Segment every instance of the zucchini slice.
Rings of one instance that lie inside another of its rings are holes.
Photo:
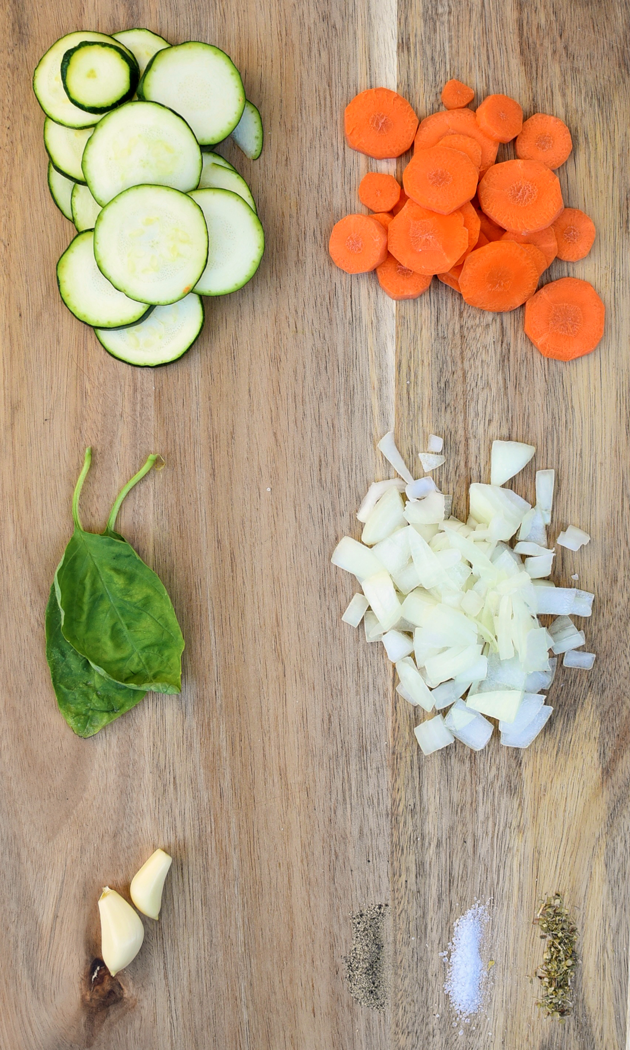
[[[230,58],[217,47],[203,43],[191,41],[159,51],[148,64],[138,88],[138,96],[143,99],[162,103],[181,115],[190,126],[200,144],[210,145],[225,139],[239,123],[245,104],[245,94],[240,75]]]
[[[260,112],[250,101],[246,100],[243,113],[238,124],[231,134],[234,141],[249,160],[255,160],[260,156],[263,146],[263,127]]]
[[[93,126],[97,119],[94,114],[90,114],[74,105],[67,96],[61,77],[61,63],[64,55],[67,51],[83,41],[115,43],[112,37],[99,33],[86,31],[70,33],[56,41],[44,55],[35,69],[33,80],[33,89],[39,103],[45,114],[58,123],[69,127],[80,128]]]
[[[137,366],[154,367],[171,362],[182,356],[194,343],[202,329],[204,318],[203,302],[198,294],[190,293],[174,304],[155,307],[147,318],[132,326],[119,330],[95,329],[95,334],[105,349],[113,356],[129,364]]]
[[[135,93],[140,75],[135,57],[125,48],[113,41],[111,43],[83,41],[64,53],[61,64],[61,77],[68,98],[77,107],[90,113],[101,114],[131,99]]]
[[[56,170],[51,161],[49,161],[48,168],[48,183],[49,189],[55,203],[64,216],[72,222],[71,196],[75,183]]]
[[[203,165],[200,181],[197,189],[214,188],[223,188],[236,193],[243,198],[253,211],[257,212],[255,201],[245,180],[234,170],[216,163],[212,154],[202,153]]]
[[[123,44],[134,56],[138,64],[140,75],[143,74],[150,59],[159,51],[170,46],[168,42],[156,34],[144,28],[134,28],[113,34],[113,38]]]
[[[189,195],[202,209],[208,231],[209,245],[207,266],[193,290],[203,295],[223,295],[237,290],[251,279],[259,266],[264,250],[264,235],[263,228],[256,214],[237,193],[223,189],[209,188],[195,191]]]
[[[201,151],[190,128],[182,118],[165,107],[151,102],[133,101],[119,107],[102,118],[86,146],[83,157],[83,172],[91,193],[100,205],[105,205],[124,190],[136,185],[162,185],[186,192],[198,186],[202,166]]]
[[[101,210],[101,206],[95,201],[87,185],[75,184],[71,194],[71,201],[72,219],[78,232],[81,232],[85,230],[94,229],[97,216]]]
[[[75,317],[89,325],[110,328],[131,324],[141,319],[149,309],[148,304],[135,301],[115,289],[99,270],[95,261],[93,243],[95,233],[91,230],[86,230],[77,235],[57,263],[57,279],[62,300]]]
[[[190,196],[168,187],[141,185],[126,189],[102,209],[96,221],[94,236],[94,251],[98,267],[114,286],[134,299],[155,305],[165,305],[180,300],[193,289],[205,268],[208,252],[208,235],[202,210]]]
[[[92,128],[79,129],[69,128],[56,123],[47,117],[44,123],[44,144],[49,157],[56,169],[67,177],[77,182],[85,183],[81,164],[84,148],[93,130]]]

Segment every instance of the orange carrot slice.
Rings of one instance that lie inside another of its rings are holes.
[[[484,230],[480,230],[479,236],[475,247],[478,248],[484,247],[486,244],[491,243],[489,239],[483,231]]]
[[[380,286],[390,298],[399,301],[417,298],[427,290],[431,283],[432,276],[419,274],[404,266],[390,253],[385,261],[377,267],[376,271]]]
[[[461,294],[461,289],[459,283],[459,277],[462,270],[462,266],[455,266],[451,268],[451,270],[437,275],[438,279]]]
[[[521,234],[510,231],[503,233],[502,239],[515,241],[516,243],[533,245],[540,249],[545,257],[547,267],[551,264],[558,254],[558,244],[553,225],[542,230],[527,234]]]
[[[400,198],[398,202],[392,209],[392,215],[395,216],[400,212],[406,203],[409,198],[404,189],[405,188],[401,188]]]
[[[541,250],[536,245],[529,243],[523,243],[521,246],[527,251],[536,266],[538,273],[539,278],[547,267],[545,256]]]
[[[377,220],[380,223],[387,229],[392,220],[394,216],[391,212],[376,212],[371,214],[370,218]]]
[[[476,190],[478,179],[478,170],[466,154],[443,146],[436,145],[430,148],[416,150],[412,158],[403,173],[403,185],[408,196],[423,207],[443,215],[449,214],[471,199]]]
[[[465,227],[468,232],[468,245],[464,253],[457,261],[456,266],[462,264],[464,260],[477,246],[480,233],[480,222],[479,215],[470,202],[466,202],[460,209],[464,222]]]
[[[361,202],[372,211],[379,212],[388,212],[399,201],[401,188],[397,180],[390,174],[370,172],[363,177],[359,185],[358,195]]]
[[[498,142],[488,137],[480,128],[472,110],[465,108],[461,108],[448,111],[441,111],[424,118],[420,123],[414,141],[414,149],[420,149],[432,147],[438,143],[440,139],[449,134],[462,134],[473,138],[478,142],[482,149],[481,171],[485,171],[495,161],[498,148]]]
[[[505,230],[492,221],[480,208],[476,208],[477,213],[480,220],[481,231],[489,241],[501,240],[505,233]]]
[[[571,208],[565,208],[552,227],[556,235],[558,248],[558,257],[565,261],[577,261],[583,259],[589,252],[593,244],[596,234],[595,225],[588,215],[579,209]]]
[[[441,101],[447,110],[451,110],[464,107],[474,98],[474,90],[457,79],[451,79],[445,85],[441,93]]]
[[[336,265],[347,273],[360,273],[372,271],[387,258],[387,232],[383,225],[372,217],[359,214],[350,214],[335,224],[331,233],[329,243],[329,252]]]
[[[496,241],[472,252],[464,262],[459,280],[461,292],[466,302],[485,311],[510,311],[521,305],[535,292],[539,276],[537,266],[524,246],[508,241]]]
[[[525,332],[543,356],[566,361],[571,360],[589,353],[598,345],[604,332],[605,316],[605,305],[589,281],[568,277],[547,284],[525,303]]]
[[[506,229],[522,233],[534,232],[545,228],[556,220],[563,208],[561,188],[557,177],[547,166],[536,160],[509,160],[492,166],[483,177],[478,187],[478,197],[483,211],[496,223]]]
[[[476,119],[482,131],[491,138],[503,143],[509,142],[521,132],[523,125],[523,109],[517,101],[503,94],[494,94],[485,98],[476,111]]]
[[[347,143],[353,149],[372,157],[381,159],[398,157],[411,147],[418,124],[418,119],[409,103],[396,92],[385,88],[367,89],[355,96],[345,109],[344,124]]]
[[[461,212],[456,211],[447,216],[440,215],[421,207],[410,199],[401,211],[393,220],[388,229],[388,238],[389,250],[400,263],[420,274],[431,275],[449,270],[466,249],[468,241],[468,235]]]
[[[516,153],[519,158],[537,160],[554,170],[560,166],[566,161],[572,150],[572,141],[570,131],[564,122],[557,117],[546,114],[539,113],[534,115],[525,121],[516,141]]]
[[[481,165],[482,149],[479,143],[471,136],[458,134],[449,134],[440,139],[436,145],[444,146],[464,152],[471,160],[479,170]]]

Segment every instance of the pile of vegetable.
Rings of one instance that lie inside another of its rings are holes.
[[[57,279],[62,300],[77,318],[93,328],[99,341],[111,355],[136,366],[155,366],[176,360],[190,348],[202,329],[205,314],[202,297],[224,295],[243,287],[257,271],[264,249],[264,233],[249,186],[230,163],[213,150],[216,144],[231,136],[246,156],[255,160],[262,150],[263,134],[259,111],[246,98],[240,74],[228,56],[218,48],[195,40],[175,46],[146,29],[132,29],[109,36],[94,32],[73,32],[61,38],[44,54],[34,73],[33,88],[45,115],[44,142],[49,157],[48,182],[54,202],[79,231],[57,264]]]
[[[172,694],[181,692],[181,658],[185,643],[170,599],[158,575],[143,562],[130,544],[114,528],[124,498],[160,459],[151,454],[142,468],[122,489],[114,503],[103,534],[83,530],[79,515],[79,497],[91,463],[91,451],[88,447],[72,501],[74,531],[55,574],[46,612],[46,654],[60,711],[72,729],[81,737],[89,737],[138,704],[149,691]]]
[[[382,289],[394,300],[416,299],[428,289],[434,276],[460,293],[469,305],[493,312],[511,311],[525,303],[524,331],[544,356],[571,361],[594,350],[604,334],[605,306],[590,282],[567,276],[538,288],[540,278],[556,257],[573,263],[586,257],[595,239],[595,225],[581,209],[565,207],[556,171],[573,151],[569,128],[557,117],[537,112],[524,122],[519,102],[503,94],[488,95],[474,111],[468,107],[475,92],[453,79],[442,90],[444,109],[419,121],[410,104],[396,92],[383,88],[364,90],[345,109],[345,136],[350,147],[375,159],[397,158],[413,147],[413,155],[403,170],[402,185],[390,174],[370,172],[360,181],[359,198],[372,215],[350,214],[335,224],[330,237],[329,252],[336,265],[351,274],[375,271]],[[513,142],[516,158],[496,161],[499,145]]]
[[[427,452],[419,454],[426,475],[414,480],[389,433],[377,445],[400,477],[373,483],[356,514],[363,527],[360,541],[346,535],[333,552],[332,563],[355,575],[362,589],[352,599],[341,619],[355,628],[363,621],[367,642],[381,641],[399,676],[398,693],[414,707],[439,712],[416,727],[415,734],[425,755],[459,740],[476,751],[485,747],[493,733],[493,720],[498,721],[502,745],[528,748],[553,713],[543,692],[551,686],[560,654],[565,667],[591,669],[596,656],[583,650],[585,636],[572,617],[590,617],[594,594],[572,587],[559,587],[549,579],[556,552],[547,542],[547,529],[551,521],[555,471],[537,470],[535,506],[504,485],[534,457],[535,447],[520,442],[496,441],[492,444],[490,483],[472,483],[469,489],[469,516],[465,522],[451,515],[451,497],[443,494],[428,473],[443,464],[442,439],[432,434]],[[571,525],[556,537],[556,544],[575,552],[590,540],[589,534]],[[547,627],[540,622],[540,615],[555,617]]]

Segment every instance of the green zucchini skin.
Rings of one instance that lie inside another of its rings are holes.
[[[88,113],[103,114],[133,98],[135,94],[140,78],[140,74],[138,64],[134,56],[126,49],[113,43],[90,41],[83,41],[64,53],[61,63],[61,77],[64,88],[71,102],[80,109]],[[115,53],[122,63],[123,61],[129,72],[129,87],[123,94],[105,101],[103,105],[88,105],[76,95],[76,91],[69,83],[69,67],[75,55],[87,47],[107,49]]]

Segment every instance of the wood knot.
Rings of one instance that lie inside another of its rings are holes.
[[[125,991],[118,978],[112,975],[102,959],[95,958],[90,965],[85,983],[84,996],[83,996],[86,1007],[96,1012],[107,1010],[121,1001],[125,998]]]

